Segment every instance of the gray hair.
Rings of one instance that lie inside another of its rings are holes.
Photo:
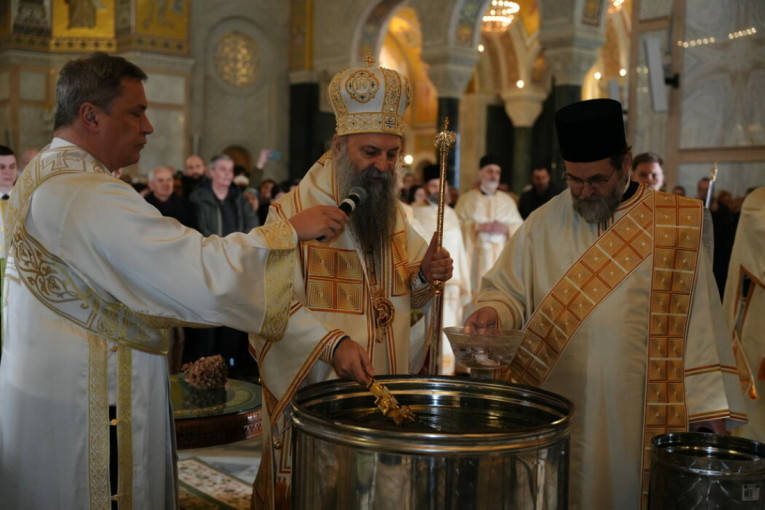
[[[149,182],[154,182],[157,170],[158,171],[166,170],[169,171],[173,176],[175,173],[175,171],[173,167],[169,166],[161,166],[159,167],[153,168],[148,174],[147,178]]]
[[[213,157],[210,162],[210,168],[213,168],[218,161],[232,161],[233,163],[233,160],[229,155],[225,154],[220,154],[213,156]]]
[[[121,93],[122,80],[126,78],[145,81],[148,77],[140,68],[123,58],[106,54],[102,52],[95,52],[85,57],[70,61],[61,69],[56,87],[56,110],[54,124],[54,130],[71,125],[79,115],[80,106],[84,103],[89,102],[110,113],[113,100]]]

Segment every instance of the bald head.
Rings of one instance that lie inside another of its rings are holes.
[[[204,160],[200,157],[196,155],[193,155],[188,157],[185,163],[184,175],[191,177],[197,178],[202,176],[206,173],[207,169]]]

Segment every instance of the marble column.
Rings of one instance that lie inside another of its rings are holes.
[[[513,88],[502,92],[502,96],[505,106],[505,111],[512,121],[514,128],[514,153],[511,190],[520,196],[524,186],[530,182],[532,149],[532,133],[533,125],[542,110],[542,105],[545,99],[545,91],[536,88],[528,87],[523,89]]]
[[[439,132],[443,130],[445,117],[449,118],[449,130],[457,133],[457,141],[455,147],[450,151],[447,163],[447,181],[453,185],[459,182],[459,152],[460,142],[459,105],[460,99],[472,75],[473,68],[478,58],[478,54],[474,49],[456,48],[440,48],[423,49],[422,59],[429,64],[428,74],[438,93],[438,124],[435,131]],[[436,162],[440,157],[436,152]]]

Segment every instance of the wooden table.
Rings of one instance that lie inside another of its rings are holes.
[[[174,412],[177,445],[178,449],[198,448],[234,442],[257,436],[262,432],[261,389],[258,385],[239,380],[228,379],[226,391],[212,392],[195,390],[187,385],[180,375],[170,375],[171,400]]]

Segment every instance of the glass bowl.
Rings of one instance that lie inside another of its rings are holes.
[[[472,370],[494,370],[509,365],[514,357],[526,334],[519,330],[496,330],[483,334],[476,333],[472,328],[458,327],[445,327],[444,331],[450,343],[455,356],[456,362]]]

